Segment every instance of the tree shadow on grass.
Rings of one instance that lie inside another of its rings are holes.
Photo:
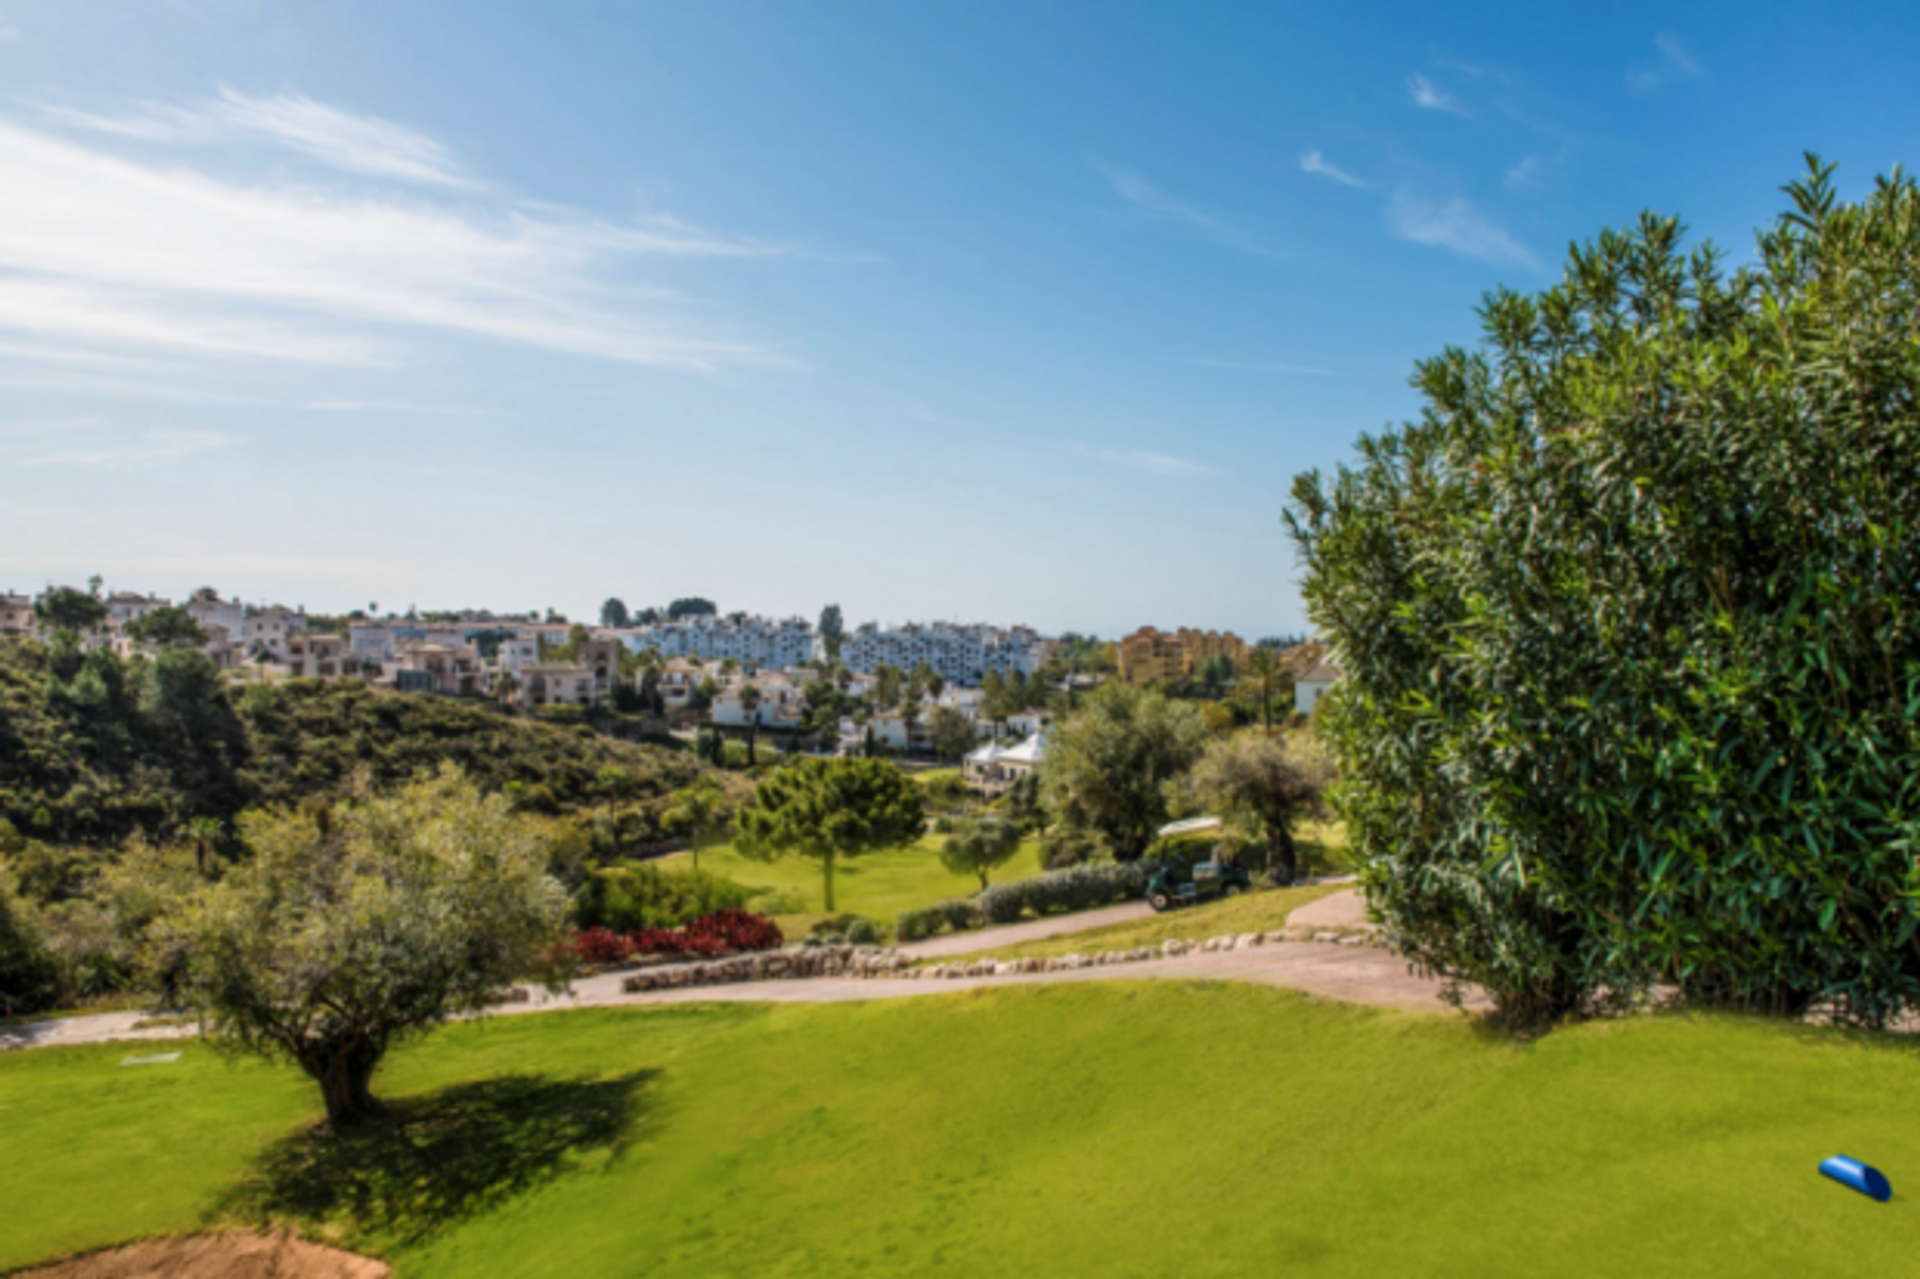
[[[261,1153],[247,1177],[224,1196],[215,1209],[216,1215],[264,1223],[292,1220],[345,1228],[354,1239],[414,1243],[554,1178],[599,1150],[614,1158],[634,1139],[642,1119],[646,1091],[660,1072],[642,1071],[613,1078],[566,1079],[520,1074],[452,1086],[428,1095],[390,1102],[382,1115],[336,1136],[323,1122],[291,1135]]]

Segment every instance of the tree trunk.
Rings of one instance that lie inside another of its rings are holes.
[[[823,857],[824,885],[824,910],[830,914],[835,910],[833,873],[834,867],[834,854],[830,851]]]
[[[330,1125],[337,1130],[350,1128],[378,1114],[381,1107],[370,1091],[371,1079],[382,1054],[362,1037],[349,1041],[334,1041],[314,1044],[300,1055],[300,1064],[320,1086]]]
[[[1269,822],[1269,875],[1281,886],[1292,885],[1297,877],[1297,850],[1288,822]]]

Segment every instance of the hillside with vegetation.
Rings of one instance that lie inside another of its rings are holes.
[[[524,808],[557,815],[609,804],[650,806],[713,770],[687,754],[613,739],[582,725],[560,725],[512,715],[489,704],[378,690],[360,683],[295,681],[233,689],[201,655],[177,648],[127,662],[101,649],[83,655],[71,647],[0,638],[0,817],[25,836],[63,845],[110,843],[138,834],[154,840],[180,836],[198,819],[226,823],[248,807],[290,805],[340,793],[362,773],[379,790],[453,762],[484,789],[506,791]]]

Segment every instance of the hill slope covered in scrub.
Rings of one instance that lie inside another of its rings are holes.
[[[0,639],[0,817],[28,837],[63,843],[99,843],[133,835],[172,837],[195,818],[229,819],[247,806],[291,804],[340,791],[362,770],[381,788],[452,761],[489,790],[512,788],[527,807],[563,814],[591,803],[646,804],[712,771],[689,754],[616,740],[579,725],[560,725],[514,716],[488,704],[378,690],[357,682],[294,681],[235,689],[197,653],[169,650],[156,658],[124,661],[103,650],[86,654],[16,638]]]

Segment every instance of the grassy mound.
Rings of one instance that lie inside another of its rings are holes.
[[[824,1006],[714,1006],[515,1017],[451,1028],[399,1054],[380,1081],[394,1118],[337,1146],[312,1135],[313,1091],[288,1071],[226,1062],[195,1044],[175,1063],[124,1067],[127,1045],[0,1057],[1,1269],[144,1234],[276,1216],[390,1260],[404,1276],[1012,1275],[1655,1276],[1905,1273],[1920,1236],[1914,1200],[1899,1194],[1920,1171],[1920,1062],[1911,1046],[1752,1020],[1694,1016],[1581,1026],[1520,1046],[1451,1020],[1318,1003],[1261,987],[1122,983],[971,991],[916,1000]],[[1879,1206],[1816,1177],[1817,1160],[1839,1150],[1879,1163],[1897,1186],[1894,1203]]]
[[[902,910],[921,908],[947,898],[971,896],[980,889],[977,878],[949,873],[938,857],[946,836],[930,834],[910,845],[835,863],[836,913],[851,913],[888,923]],[[756,899],[755,908],[773,914],[789,936],[802,936],[813,923],[828,916],[824,913],[822,875],[819,863],[796,857],[764,863],[747,859],[727,845],[701,851],[700,870],[723,876],[766,896]],[[992,873],[996,883],[1032,876],[1040,871],[1038,841],[1027,840],[1012,860]],[[691,866],[691,854],[675,854],[659,864],[677,867]]]

